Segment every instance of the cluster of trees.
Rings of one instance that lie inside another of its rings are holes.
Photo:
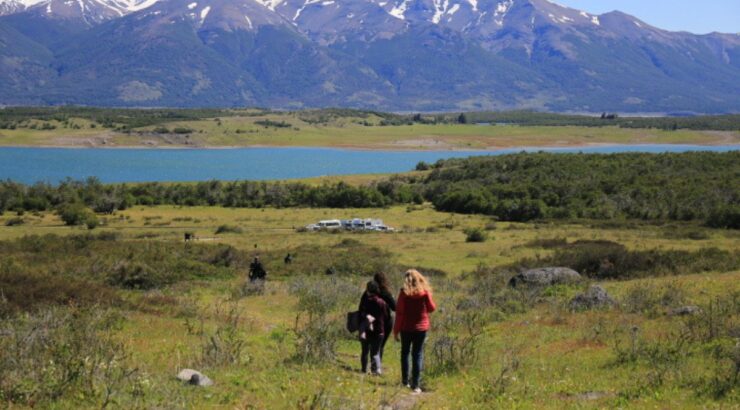
[[[417,202],[423,201],[420,195],[412,192],[410,186],[389,180],[372,186],[352,186],[345,183],[327,184],[316,186],[300,183],[240,181],[232,182],[210,181],[205,182],[168,184],[160,183],[126,184],[102,184],[97,178],[89,178],[84,181],[66,180],[57,185],[39,183],[29,186],[9,181],[0,181],[0,211],[37,211],[58,210],[61,216],[67,210],[78,216],[69,218],[71,225],[88,223],[89,218],[82,214],[79,204],[98,213],[107,214],[126,209],[134,205],[164,205],[246,207],[296,207],[300,206],[315,207],[382,207],[396,203]]]
[[[715,227],[737,227],[738,209],[740,202],[740,151],[723,153],[697,152],[690,153],[652,154],[631,153],[603,155],[536,153],[439,161],[424,182],[424,195],[440,210],[494,215],[503,220],[524,221],[542,218],[566,219],[575,217],[580,218],[607,219],[620,218],[686,220],[708,220]]]
[[[315,186],[302,183],[242,181],[229,182],[213,181],[190,183],[103,184],[94,177],[84,181],[66,180],[57,185],[39,183],[28,186],[9,181],[0,181],[0,211],[33,211],[56,210],[62,215],[70,212],[70,224],[95,224],[94,218],[82,211],[80,205],[99,213],[110,213],[136,205],[160,205],[247,207],[380,207],[429,201],[440,211],[491,215],[505,221],[529,221],[543,218],[560,219],[578,218],[601,219],[629,218],[648,220],[701,220],[714,227],[740,228],[740,151],[723,153],[700,152],[656,154],[627,153],[604,155],[535,153],[443,160],[431,165],[422,163],[416,168],[431,169],[425,176],[396,176],[364,186],[353,186],[342,182]]]

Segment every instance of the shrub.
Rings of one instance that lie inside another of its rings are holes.
[[[25,222],[24,218],[20,217],[14,217],[9,219],[5,222],[5,226],[16,226],[23,225]]]
[[[138,371],[126,365],[128,357],[125,346],[115,340],[113,332],[119,319],[109,311],[97,308],[82,309],[70,308],[47,308],[33,315],[24,315],[0,321],[0,349],[3,353],[0,357],[0,399],[11,405],[49,407],[57,406],[60,399],[68,399],[77,406],[105,408],[113,402],[118,402],[122,399],[134,400],[142,394]]]
[[[243,231],[241,227],[229,225],[223,224],[225,225],[221,225],[216,229],[215,234],[230,233],[242,233]]]
[[[485,242],[488,238],[487,233],[483,230],[479,228],[469,228],[464,230],[464,232],[466,235],[466,242]]]
[[[185,127],[175,127],[172,131],[173,133],[178,134],[188,134],[193,132],[193,130],[189,128]]]
[[[553,255],[544,258],[524,259],[516,263],[513,267],[518,268],[531,268],[544,265],[569,267],[588,277],[603,279],[622,279],[716,271],[729,271],[740,267],[740,251],[733,252],[712,248],[702,248],[696,251],[670,250],[665,251],[656,249],[641,251],[629,251],[621,244],[608,241],[578,241],[557,249]]]
[[[415,170],[420,171],[426,171],[431,169],[432,168],[431,165],[424,161],[419,161],[421,162],[418,162],[415,168]]]
[[[212,331],[204,331],[200,332],[201,344],[201,350],[198,362],[201,366],[210,367],[214,367],[228,365],[239,365],[250,359],[246,353],[246,340],[241,330],[243,326],[243,321],[240,315],[238,304],[234,303],[226,312],[222,312],[222,306],[218,304],[215,314],[216,317],[223,317]]]
[[[74,304],[80,306],[117,304],[119,300],[118,296],[110,289],[100,284],[86,279],[56,275],[38,272],[38,268],[32,270],[11,262],[0,260],[0,287],[6,306],[5,310],[10,312],[31,311],[43,306]]]
[[[655,285],[651,283],[639,283],[630,287],[627,291],[622,303],[623,309],[630,313],[639,313],[644,314],[649,317],[654,317],[667,309],[676,308],[686,304],[687,300],[686,293],[684,289],[672,283],[660,286]]]
[[[336,354],[336,346],[344,332],[341,314],[337,312],[337,308],[355,305],[361,294],[360,286],[338,277],[334,276],[329,278],[313,279],[306,277],[299,277],[290,283],[290,292],[298,297],[296,324],[294,331],[296,335],[296,359],[305,362],[323,362],[335,360]]]
[[[71,226],[82,225],[95,218],[95,215],[81,203],[75,203],[64,206],[59,212],[59,215],[65,225]]]
[[[740,229],[740,205],[733,205],[714,210],[707,219],[707,225],[711,227],[717,228]]]

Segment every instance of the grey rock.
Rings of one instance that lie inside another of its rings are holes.
[[[601,286],[596,285],[592,285],[586,292],[575,296],[570,302],[570,306],[572,310],[580,310],[614,306],[616,303]]]
[[[190,369],[182,369],[178,374],[176,378],[187,383],[193,385],[204,387],[213,385],[213,381],[209,378],[203,374],[196,370]]]
[[[690,305],[679,307],[671,310],[670,315],[673,316],[687,316],[699,314],[702,310],[698,306]]]
[[[513,277],[509,282],[509,286],[513,287],[532,286],[548,286],[552,285],[573,283],[581,280],[581,276],[578,272],[566,267],[545,267],[543,268],[531,269],[523,272]]]

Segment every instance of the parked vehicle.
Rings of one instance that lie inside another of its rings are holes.
[[[356,231],[369,231],[392,232],[396,230],[394,228],[386,226],[381,219],[363,218],[355,218],[351,219],[342,219],[322,220],[317,223],[308,225],[304,228],[309,231],[332,230],[342,229]]]
[[[334,230],[343,228],[342,221],[336,219],[332,220],[322,220],[315,224],[306,225],[306,229],[315,231],[320,230]]]

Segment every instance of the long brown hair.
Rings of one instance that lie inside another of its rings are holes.
[[[421,294],[425,292],[431,292],[431,287],[429,283],[425,277],[418,271],[414,269],[410,269],[406,271],[404,276],[403,291],[406,295],[417,295]]]
[[[386,293],[388,294],[392,294],[388,279],[384,272],[380,272],[376,273],[373,278],[373,279],[379,286],[381,291]]]

